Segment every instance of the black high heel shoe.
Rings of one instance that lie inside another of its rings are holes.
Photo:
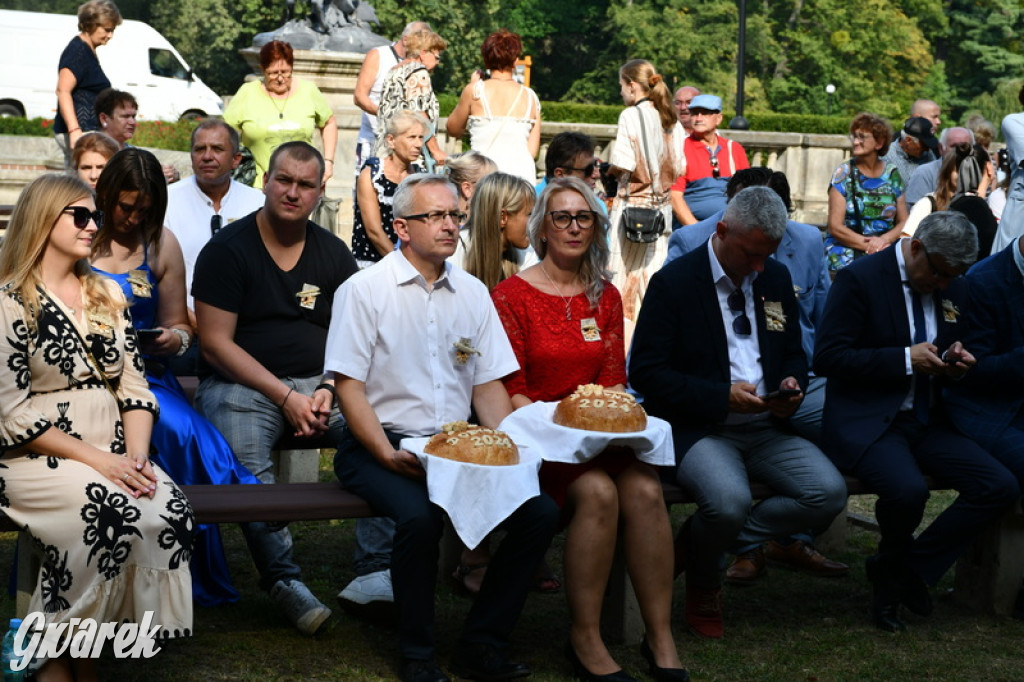
[[[689,678],[688,671],[684,668],[662,668],[657,666],[653,652],[648,643],[645,635],[641,641],[640,650],[642,656],[648,663],[651,677],[657,682],[689,682]]]
[[[565,650],[565,654],[573,669],[574,678],[583,682],[640,682],[635,678],[627,674],[621,669],[612,673],[601,675],[594,674],[587,669],[580,660],[573,647],[571,641],[567,641]]]

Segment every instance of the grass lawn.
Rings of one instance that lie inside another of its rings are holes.
[[[896,636],[875,629],[868,618],[870,591],[864,577],[863,559],[873,552],[877,534],[851,527],[846,552],[834,557],[852,565],[851,576],[839,579],[810,578],[774,567],[755,587],[725,587],[725,639],[705,642],[686,633],[682,617],[683,577],[676,584],[674,620],[681,657],[696,682],[755,680],[785,682],[896,681],[942,680],[1004,682],[1024,680],[1024,622],[973,614],[962,609],[951,596],[939,596],[935,614],[926,620],[907,614],[908,632]],[[257,577],[238,527],[222,526],[228,558],[241,599],[237,604],[208,609],[196,608],[194,637],[172,643],[153,659],[136,661],[103,660],[100,670],[104,679],[126,682],[357,680],[396,679],[395,631],[361,622],[336,609],[335,595],[354,576],[351,566],[355,521],[292,523],[296,557],[309,587],[336,612],[325,630],[314,638],[304,637],[287,624],[257,585]],[[531,679],[546,682],[572,679],[563,653],[567,632],[567,610],[563,595],[531,594],[514,636],[512,655],[529,663],[535,672]],[[442,575],[437,592],[437,639],[440,662],[448,663],[469,603],[450,579]],[[648,680],[636,641],[611,646],[612,653],[628,672]],[[15,534],[0,534],[0,556],[13,557]],[[561,565],[562,538],[558,536],[549,556],[556,571]],[[4,594],[0,602],[0,617],[13,615],[13,600]],[[949,496],[939,493],[932,499],[931,514],[949,502]],[[860,513],[871,513],[871,499],[864,497],[853,500]],[[672,511],[676,529],[690,510],[679,506]],[[321,476],[332,476],[326,457]]]

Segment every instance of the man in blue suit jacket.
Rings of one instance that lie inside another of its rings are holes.
[[[892,632],[905,628],[899,612],[900,604],[923,616],[933,609],[927,585],[934,585],[981,530],[1000,515],[1020,495],[1016,478],[987,452],[952,428],[935,398],[933,380],[962,378],[976,361],[957,339],[964,333],[956,287],[941,295],[976,259],[978,244],[975,227],[960,213],[936,211],[924,219],[912,239],[903,239],[893,247],[860,259],[837,273],[818,332],[814,369],[828,378],[823,427],[823,447],[839,468],[862,479],[879,497],[875,511],[881,534],[878,555],[868,559],[868,576],[874,584],[872,611],[876,626]],[[958,498],[915,538],[929,494],[925,476],[932,476],[960,492]]]
[[[1024,239],[1018,238],[1008,247],[974,266],[967,275],[968,303],[965,314],[966,330],[964,341],[977,357],[977,365],[964,381],[953,385],[946,391],[946,403],[950,416],[957,428],[977,442],[1010,469],[1024,487]]]
[[[845,481],[817,447],[787,430],[783,421],[798,409],[806,381],[807,360],[802,348],[797,304],[788,270],[770,257],[778,247],[786,228],[786,209],[777,193],[765,187],[748,187],[737,194],[728,205],[712,240],[654,274],[638,319],[629,362],[630,384],[645,396],[646,411],[672,423],[677,462],[676,480],[698,501],[698,511],[685,525],[679,541],[686,547],[687,592],[685,617],[691,629],[707,638],[723,636],[721,604],[721,562],[725,551],[761,543],[778,535],[826,525],[845,506]],[[767,483],[778,493],[751,508],[750,477]]]
[[[813,356],[815,329],[820,320],[831,281],[825,256],[821,229],[788,219],[785,234],[772,258],[785,265],[791,277],[799,308],[802,345],[809,365]],[[766,563],[770,561],[816,576],[837,577],[848,575],[849,567],[822,554],[813,546],[814,534],[825,529],[808,529],[791,537],[770,541],[762,545],[737,548],[737,556],[726,572],[726,582],[744,585],[752,584],[766,574]],[[801,406],[789,419],[789,424],[802,436],[818,445],[825,395],[825,379],[810,374]],[[730,201],[737,192],[749,186],[768,186],[779,195],[788,211],[792,210],[789,185],[785,174],[763,166],[739,170],[728,182],[726,192]],[[724,214],[724,210],[707,219],[674,231],[670,238],[666,264],[707,243]]]

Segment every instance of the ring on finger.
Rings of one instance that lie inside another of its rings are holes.
[[[129,476],[130,475],[126,474],[123,477],[123,479],[126,483],[129,479]]]

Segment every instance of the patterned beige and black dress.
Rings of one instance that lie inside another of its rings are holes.
[[[31,453],[31,441],[50,428],[57,428],[100,449],[122,454],[126,451],[121,413],[139,408],[157,414],[158,408],[145,380],[128,309],[115,315],[87,309],[85,327],[60,300],[41,289],[42,314],[32,330],[20,295],[7,286],[0,289],[0,453],[0,509],[29,534],[42,558],[42,567],[29,610],[44,612],[47,623],[64,623],[75,617],[103,622],[141,622],[146,611],[153,611],[152,625],[159,625],[162,640],[192,633],[192,601],[189,565],[194,519],[188,501],[167,475],[153,466],[159,482],[154,497],[134,499],[90,466],[68,459]],[[85,344],[109,381],[110,389],[90,362]],[[9,452],[22,445],[24,455]],[[45,662],[35,660],[32,669]]]

